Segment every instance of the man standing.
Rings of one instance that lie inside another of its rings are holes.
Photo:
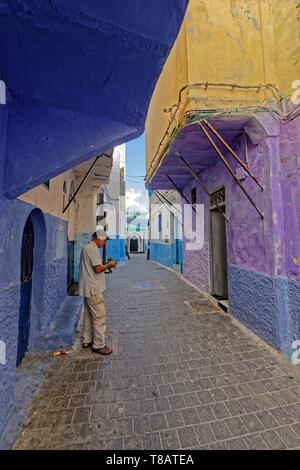
[[[104,248],[106,243],[107,235],[104,230],[98,230],[92,235],[92,239],[82,250],[80,260],[80,271],[79,294],[84,296],[84,316],[83,339],[83,348],[87,348],[91,345],[93,352],[103,355],[108,355],[113,352],[111,348],[107,346],[105,342],[106,322],[106,314],[103,293],[105,289],[105,276],[104,271],[109,268],[115,268],[117,263],[113,261],[103,265],[102,264],[99,248]]]

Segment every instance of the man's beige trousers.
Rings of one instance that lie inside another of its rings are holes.
[[[98,294],[93,296],[84,298],[84,316],[83,339],[83,343],[93,343],[93,348],[101,348],[105,346],[106,318],[106,314],[103,294]]]

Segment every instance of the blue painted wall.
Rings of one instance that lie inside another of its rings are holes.
[[[31,310],[31,320],[29,340],[29,350],[39,350],[47,328],[66,296],[67,268],[67,222],[50,215],[44,215],[31,205],[18,200],[10,201],[0,194],[0,335],[0,339],[6,343],[6,365],[0,365],[0,436],[13,408],[18,334],[18,329],[20,294],[20,259],[23,230],[28,216],[32,213],[35,239],[34,254],[33,283]]]
[[[284,353],[290,356],[293,351],[292,346],[293,340],[300,340],[300,284],[297,282],[284,277],[277,277],[276,279],[277,291],[278,311],[279,333],[280,331],[281,348]]]
[[[122,238],[117,237],[117,238],[106,241],[106,258],[111,257],[121,263],[126,262],[127,258],[125,254],[125,240]],[[74,281],[79,283],[80,275],[80,257],[82,248],[91,240],[91,233],[81,233],[76,236],[74,251]]]
[[[230,309],[234,316],[248,327],[252,331],[273,347],[280,350],[290,356],[292,352],[292,344],[295,339],[300,339],[300,284],[285,277],[280,276],[272,277],[255,271],[243,269],[232,265],[229,268],[229,295]]]
[[[172,268],[176,263],[176,243],[160,243],[151,241],[150,246],[150,258],[151,260]],[[181,267],[182,259],[182,243],[179,239],[179,254],[180,252],[179,260],[179,264]]]
[[[117,236],[116,238],[106,241],[106,258],[110,257],[121,263],[124,263],[128,259],[125,253],[125,240],[121,237]]]
[[[146,0],[117,1],[93,0],[86,2],[75,0],[15,2],[2,0],[0,11],[0,67],[1,75],[13,97],[7,108],[0,105],[0,339],[7,343],[7,363],[0,367],[0,435],[13,407],[20,292],[20,257],[23,228],[29,215],[35,207],[17,200],[10,201],[2,195],[12,198],[113,146],[135,138],[143,132],[148,106],[157,80],[179,30],[187,4],[187,0],[150,1]],[[41,249],[36,251],[33,279],[32,320],[29,344],[30,349],[39,348],[40,339],[66,295],[67,271],[67,224],[54,217],[34,212],[36,239],[45,245],[44,257]],[[86,238],[84,234],[77,241],[74,253],[77,258]],[[19,42],[20,33],[22,37],[22,49]]]
[[[186,10],[187,0],[131,0],[127,3],[123,0],[89,0],[41,0],[21,1],[1,0],[0,17],[0,66],[1,76],[12,93],[6,155],[4,192],[12,198],[109,148],[137,137],[143,132],[149,103],[158,78],[179,30]],[[22,37],[22,48],[19,42],[20,33]]]
[[[74,280],[75,282],[79,282],[80,278],[80,257],[82,248],[91,240],[91,233],[89,232],[87,233],[78,233],[76,236],[74,248]]]

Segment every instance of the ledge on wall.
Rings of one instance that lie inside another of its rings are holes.
[[[43,346],[43,350],[53,350],[71,348],[75,339],[77,326],[83,306],[83,297],[79,296],[68,296],[55,316],[49,327],[44,339]]]

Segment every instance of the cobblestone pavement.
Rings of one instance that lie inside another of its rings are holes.
[[[108,338],[114,349],[113,356],[102,358],[90,352],[81,350],[79,342],[70,356],[57,358],[30,411],[29,417],[15,445],[16,449],[193,449],[271,449],[300,448],[300,386],[299,369],[282,359],[262,342],[246,332],[230,315],[210,312],[195,315],[184,301],[201,300],[201,294],[183,281],[179,276],[153,263],[145,261],[145,256],[135,255],[126,266],[120,266],[114,274],[107,275],[106,302],[110,334]]]

